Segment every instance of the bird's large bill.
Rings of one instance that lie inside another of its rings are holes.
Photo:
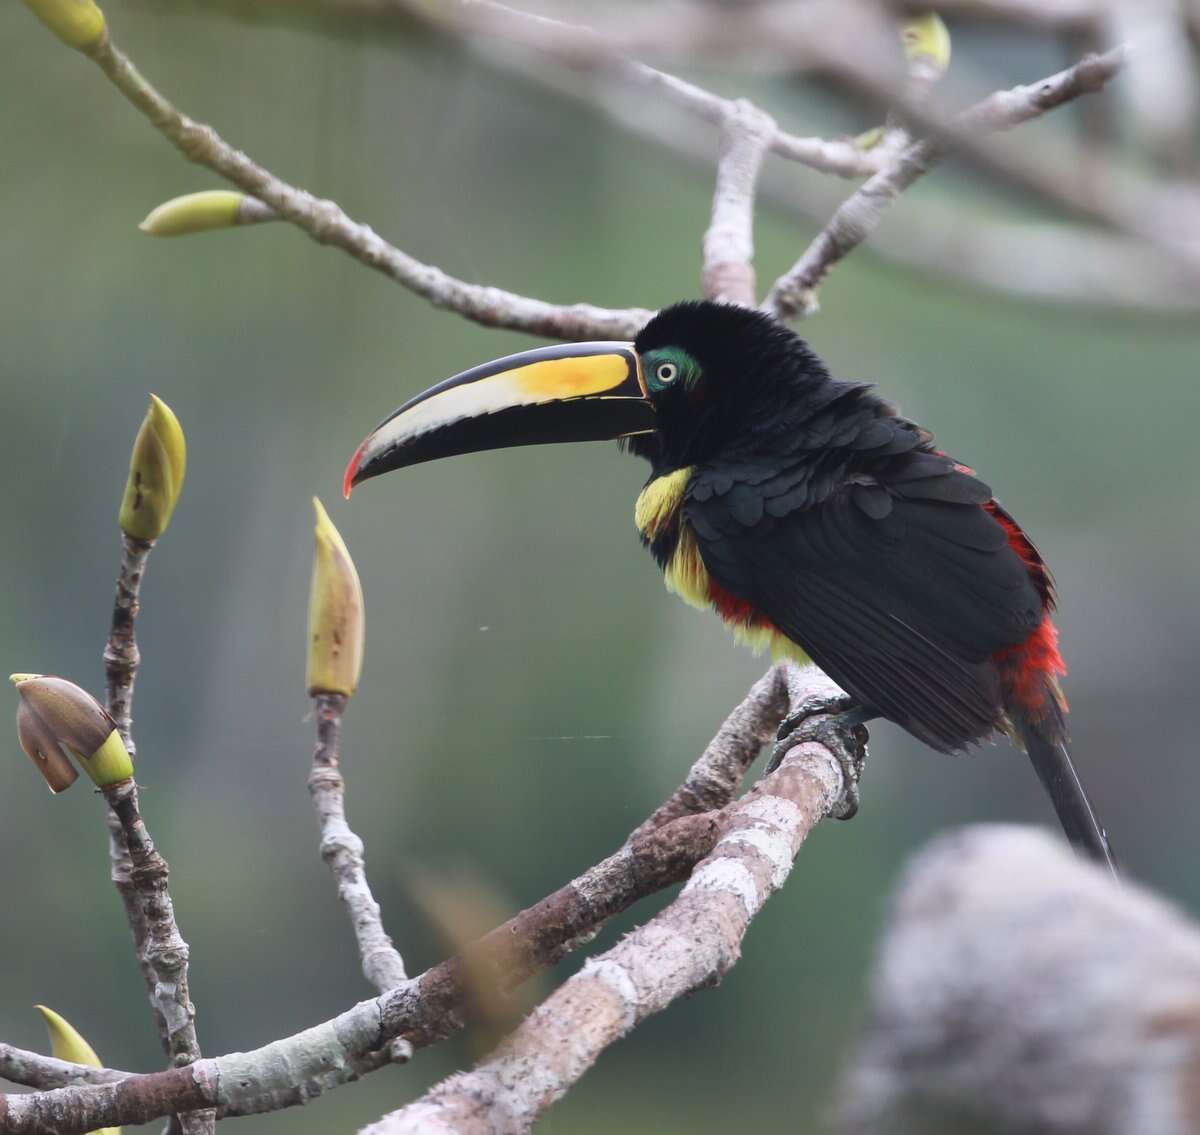
[[[346,470],[344,489],[347,496],[355,485],[387,471],[452,455],[539,443],[613,439],[654,430],[655,420],[637,352],[628,342],[597,342],[544,347],[503,358],[458,374],[414,397],[382,422],[362,443]]]

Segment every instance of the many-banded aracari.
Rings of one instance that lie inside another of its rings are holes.
[[[615,439],[652,467],[634,510],[638,532],[664,573],[667,586],[690,604],[715,611],[741,640],[791,658],[811,658],[852,697],[858,721],[882,715],[939,751],[956,753],[1000,729],[1027,751],[1073,844],[1116,869],[1107,840],[1069,758],[1060,678],[1065,672],[1052,620],[1054,593],[1051,575],[1033,543],[972,470],[937,449],[931,433],[901,415],[867,384],[836,380],[800,338],[763,312],[706,302],[685,302],[662,310],[631,343],[607,342],[545,347],[497,360],[450,378],[405,403],[366,437],[346,471],[345,490],[386,471],[454,454],[544,442]]]

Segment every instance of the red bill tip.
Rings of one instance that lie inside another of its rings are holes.
[[[360,466],[368,443],[364,441],[355,452],[345,471],[343,482],[343,494],[345,499],[350,499],[354,484],[355,478]]]

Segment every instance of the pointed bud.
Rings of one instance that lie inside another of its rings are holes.
[[[105,18],[100,8],[91,0],[25,0],[26,6],[64,43],[71,47],[82,50],[98,45],[106,33]]]
[[[951,36],[941,17],[934,12],[927,12],[905,22],[902,27],[902,40],[912,76],[920,82],[934,82],[948,70],[951,58]]]
[[[131,456],[129,476],[119,515],[119,525],[128,536],[143,540],[155,540],[166,530],[183,484],[186,465],[186,442],[179,421],[166,403],[152,393],[148,411],[136,437]]]
[[[156,207],[138,226],[141,231],[150,235],[169,237],[278,220],[278,214],[258,199],[240,192],[223,190],[195,192],[174,198]]]
[[[365,618],[363,595],[358,575],[346,545],[318,499],[313,499],[316,514],[314,559],[309,604],[309,643],[307,677],[308,695],[327,694],[353,695],[357,687],[363,659]]]
[[[103,1066],[98,1056],[82,1035],[62,1016],[45,1006],[39,1004],[33,1007],[43,1015],[48,1030],[52,1054],[55,1058],[73,1063],[99,1068]],[[120,1127],[109,1127],[95,1130],[91,1135],[120,1135]]]
[[[71,682],[52,676],[11,675],[21,699],[17,716],[18,738],[22,747],[42,774],[52,792],[59,792],[70,786],[78,775],[69,758],[73,757],[98,787],[104,788],[131,778],[133,774],[132,762],[113,720],[92,696]]]

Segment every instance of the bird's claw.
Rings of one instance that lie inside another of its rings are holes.
[[[860,800],[858,786],[867,753],[868,731],[856,709],[856,702],[846,694],[832,698],[810,697],[801,702],[780,725],[775,746],[766,771],[770,774],[779,766],[787,752],[803,741],[816,741],[828,748],[838,762],[843,774],[843,791],[830,813],[835,819],[848,820],[857,813]]]

